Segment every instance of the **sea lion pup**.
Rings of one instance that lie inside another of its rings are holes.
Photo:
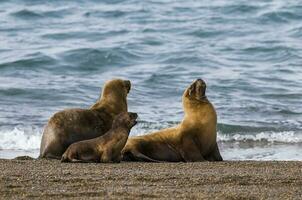
[[[108,132],[103,135],[93,139],[81,141],[71,144],[65,152],[62,157],[61,162],[101,162],[105,163],[112,162],[120,162],[121,158],[121,152],[125,145],[129,134],[131,129],[137,122],[136,120],[138,115],[135,113],[127,113],[125,112],[120,114],[115,118],[113,122],[112,127]]]
[[[127,112],[127,94],[130,92],[131,84],[129,80],[114,79],[105,83],[101,96],[95,104],[88,109],[68,109],[55,113],[49,120],[46,126],[45,126],[41,142],[39,158],[49,158],[60,159],[62,155],[70,144],[78,141],[90,139],[100,136],[107,132],[111,128],[113,119],[120,113]]]
[[[223,161],[219,151],[216,140],[216,131],[217,119],[216,112],[213,106],[207,98],[205,94],[206,90],[206,85],[204,81],[200,79],[195,80],[185,91],[182,98],[183,106],[185,115],[181,123],[174,127],[165,129],[146,135],[133,137],[129,137],[125,147],[122,151],[123,160],[129,161],[172,162],[191,162],[208,160],[209,161]]]

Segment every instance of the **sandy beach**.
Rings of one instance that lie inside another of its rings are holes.
[[[43,198],[72,198],[77,197],[81,199],[95,198],[132,199],[155,198],[172,199],[176,198],[199,199],[302,199],[302,162],[275,162],[243,161],[237,162],[233,161],[210,163],[211,162],[193,163],[128,163],[124,162],[117,164],[111,164],[61,163],[55,160],[6,160],[2,159],[0,162],[0,199]]]

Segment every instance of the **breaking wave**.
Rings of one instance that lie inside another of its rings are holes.
[[[241,143],[247,142],[250,143],[259,143],[257,142],[266,143],[274,143],[295,144],[302,143],[302,134],[297,132],[291,131],[284,131],[280,132],[268,131],[256,133],[243,133],[229,134],[223,133],[219,130],[217,138],[218,142]],[[16,127],[10,130],[0,130],[0,150],[37,150],[40,148],[40,144],[42,133],[41,128],[32,127],[30,128],[24,128]],[[150,131],[143,130],[140,126],[138,129],[134,129],[131,135],[143,135],[137,133],[146,133]],[[151,132],[155,130],[154,128]]]
[[[267,131],[269,132],[264,132],[252,134],[243,134],[245,133],[231,135],[223,134],[219,134],[218,132],[218,141],[225,142],[259,142],[278,143],[302,143],[302,134],[296,133],[292,131],[275,132],[271,132]]]
[[[0,131],[0,150],[5,150],[9,149],[16,150],[34,150],[39,149],[40,145],[41,137],[41,130],[40,130],[36,128],[23,129],[16,127],[12,130],[4,130]]]

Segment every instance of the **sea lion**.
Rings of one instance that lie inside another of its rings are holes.
[[[49,158],[60,159],[62,155],[70,144],[78,141],[90,139],[100,136],[107,132],[111,128],[113,119],[120,113],[127,112],[127,94],[130,92],[131,84],[129,80],[114,79],[105,83],[101,96],[95,104],[88,109],[68,109],[55,113],[49,120],[46,126],[45,126],[41,142],[39,158]]]
[[[206,96],[206,83],[201,79],[197,79],[186,89],[182,97],[183,106],[185,115],[181,123],[174,127],[165,129],[149,134],[141,136],[129,137],[125,147],[122,151],[123,160],[128,161],[174,162],[191,162],[208,160],[206,161],[223,161],[219,151],[216,140],[217,135],[216,134],[217,117],[215,109]]]
[[[63,155],[61,161],[64,162],[100,162],[104,163],[113,162],[120,162],[121,158],[121,151],[124,147],[128,138],[131,128],[137,123],[136,121],[137,117],[137,113],[127,113],[125,112],[118,115],[114,120],[112,124],[112,128],[108,132],[103,135],[93,139],[81,141],[71,144],[67,149]]]

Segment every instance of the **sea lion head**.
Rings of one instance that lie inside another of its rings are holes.
[[[206,82],[201,79],[196,79],[185,91],[183,97],[185,99],[196,102],[206,102],[208,101],[206,95]]]
[[[111,80],[106,82],[103,88],[101,95],[95,104],[90,108],[95,109],[96,109],[105,104],[110,105],[120,111],[127,111],[127,96],[131,88],[131,83],[129,80],[117,79],[113,79]]]
[[[131,83],[129,80],[117,79],[113,79],[111,80],[106,82],[103,89],[102,96],[103,97],[108,96],[117,95],[121,96],[126,97],[129,92],[131,88]]]
[[[130,129],[137,124],[137,119],[138,115],[137,113],[129,112],[123,112],[116,116],[116,117],[113,122],[113,127],[124,127]]]

